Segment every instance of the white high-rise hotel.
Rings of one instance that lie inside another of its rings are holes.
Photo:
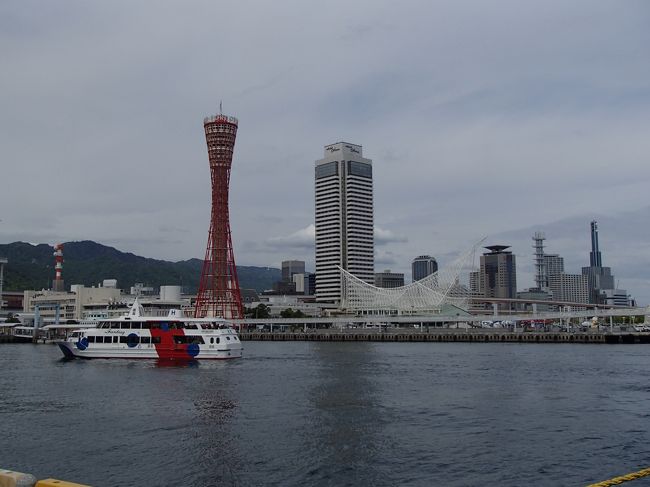
[[[316,244],[315,248],[316,292],[317,301],[340,303],[341,295],[341,275],[336,266],[340,266],[355,276],[369,283],[374,283],[374,237],[372,161],[362,157],[362,146],[340,142],[325,146],[323,159],[316,161],[315,172],[315,214]]]

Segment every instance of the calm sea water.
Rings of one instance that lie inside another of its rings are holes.
[[[55,345],[0,345],[0,467],[100,486],[234,485],[359,486],[582,485],[650,466],[650,346],[477,344],[447,343],[371,343],[245,342],[245,359],[172,368],[152,361],[62,361]],[[643,480],[636,480],[634,486],[649,485]]]

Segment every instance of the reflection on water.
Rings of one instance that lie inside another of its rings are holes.
[[[2,344],[0,350],[0,467],[31,472],[40,478],[53,477],[94,485],[146,486],[279,485],[314,486],[345,485],[550,485],[582,485],[646,467],[649,453],[650,347],[624,346],[484,344],[249,342],[244,360],[182,363],[118,360],[61,361],[57,347]]]
[[[384,446],[385,441],[382,437],[384,419],[380,415],[380,406],[373,377],[376,372],[377,353],[373,343],[350,343],[346,348],[332,347],[327,343],[316,343],[313,348],[314,358],[319,361],[319,373],[311,388],[310,400],[313,405],[312,432],[310,440],[310,451],[318,451],[319,455],[312,459],[309,472],[314,483],[325,482],[334,478],[344,478],[353,472],[372,485],[379,485],[385,475],[376,461]]]
[[[163,368],[184,368],[189,367],[196,368],[200,366],[200,362],[196,360],[164,360],[158,359],[154,361],[156,367]]]

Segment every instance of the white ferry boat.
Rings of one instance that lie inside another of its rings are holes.
[[[236,331],[229,326],[225,320],[217,318],[184,318],[179,310],[171,310],[168,317],[142,317],[142,308],[136,300],[128,314],[122,317],[98,321],[96,327],[73,331],[68,339],[57,343],[66,358],[125,358],[179,360],[229,359],[241,357],[243,348]]]

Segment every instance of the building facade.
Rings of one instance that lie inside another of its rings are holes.
[[[341,303],[341,275],[338,265],[363,281],[370,283],[374,283],[374,226],[372,160],[362,157],[362,146],[341,142],[325,146],[324,157],[315,163],[315,237],[316,299],[320,302]]]
[[[590,225],[591,231],[591,242],[590,263],[589,267],[582,267],[582,274],[587,277],[589,290],[589,302],[594,304],[605,303],[606,299],[604,290],[615,290],[614,277],[611,272],[611,267],[602,267],[602,257],[599,248],[598,229],[596,221],[592,221]]]
[[[551,276],[561,274],[565,272],[564,265],[564,258],[556,254],[545,254],[543,257],[547,282]]]
[[[295,289],[296,293],[311,296],[313,296],[315,292],[315,275],[312,273],[306,273],[298,273],[293,275],[293,282],[295,285]]]
[[[516,262],[515,257],[511,252],[506,250],[510,246],[496,245],[485,247],[489,252],[482,255],[480,259],[480,288],[484,297],[505,298],[516,298],[517,294],[516,271]]]
[[[436,259],[428,255],[423,255],[415,258],[412,262],[412,281],[414,282],[422,279],[438,271],[438,265]]]
[[[293,280],[294,274],[305,274],[305,262],[298,260],[288,260],[286,261],[282,261],[281,266],[281,271],[282,281],[289,282]]]
[[[384,271],[379,273],[375,273],[374,285],[381,288],[396,288],[404,286],[405,282],[403,273],[396,273],[389,270]]]
[[[577,303],[589,303],[589,298],[588,281],[585,275],[579,274],[569,274],[563,272],[549,275],[549,286],[553,296],[553,300],[558,301],[565,301]]]

